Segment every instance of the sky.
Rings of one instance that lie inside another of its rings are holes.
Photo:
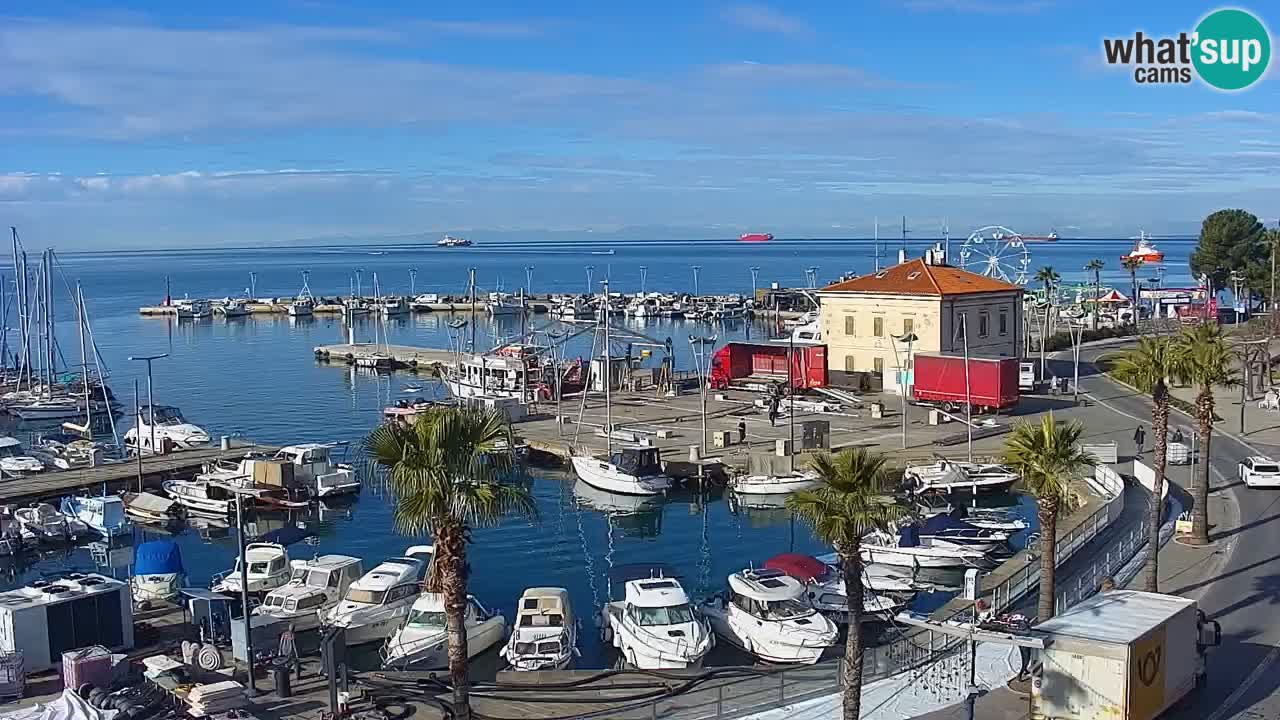
[[[764,230],[781,237],[867,237],[876,220],[892,235],[905,217],[918,237],[946,223],[954,234],[997,223],[1024,233],[1093,237],[1194,233],[1204,215],[1223,207],[1245,207],[1274,224],[1280,187],[1280,81],[1275,70],[1247,91],[1225,94],[1200,85],[1141,86],[1128,70],[1103,63],[1102,38],[1189,31],[1215,5],[1172,0],[850,0],[800,3],[374,2],[236,0],[208,3],[13,0],[0,6],[0,225],[17,225],[27,245],[82,249],[274,244],[331,239],[385,239],[451,232],[470,236],[723,238]]]

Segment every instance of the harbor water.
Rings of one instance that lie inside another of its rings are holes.
[[[314,361],[311,347],[345,341],[346,329],[337,315],[298,319],[276,314],[178,323],[168,317],[139,317],[137,307],[162,303],[167,276],[174,299],[238,296],[253,282],[256,297],[294,296],[306,270],[316,296],[346,295],[357,281],[368,295],[376,272],[381,293],[405,295],[412,291],[462,294],[473,266],[481,290],[516,290],[532,279],[532,292],[585,292],[607,277],[617,292],[654,291],[693,291],[695,266],[699,293],[749,293],[755,266],[759,287],[820,285],[843,273],[871,271],[874,253],[870,241],[842,241],[776,241],[764,244],[717,242],[506,243],[448,250],[424,245],[238,249],[58,254],[56,284],[83,285],[93,338],[110,373],[109,382],[124,405],[131,406],[135,380],[146,402],[146,366],[128,357],[169,353],[154,363],[154,401],[175,406],[214,436],[233,435],[272,445],[306,441],[358,443],[395,400],[444,393],[431,379],[404,373],[382,375]],[[665,562],[677,567],[690,594],[698,599],[722,589],[728,573],[782,552],[823,553],[831,551],[783,509],[737,508],[718,492],[702,499],[684,490],[650,501],[609,497],[562,473],[533,470],[529,482],[540,512],[536,520],[509,519],[498,527],[478,530],[470,550],[471,591],[485,604],[511,614],[522,589],[539,584],[567,587],[583,624],[580,667],[607,667],[614,659],[597,639],[594,615],[608,593],[608,567],[631,562]],[[420,541],[393,532],[391,503],[376,486],[369,486],[356,502],[295,513],[260,514],[252,518],[258,532],[298,523],[319,533],[313,545],[294,547],[293,557],[335,552],[363,557],[367,567]],[[1033,246],[1033,269],[1051,265],[1068,281],[1085,281],[1084,264],[1094,256],[1104,260],[1103,282],[1127,292],[1129,279],[1117,261],[1133,241],[1064,241]],[[5,587],[23,584],[42,574],[71,568],[127,576],[132,549],[97,545],[12,562],[3,568]],[[391,343],[446,348],[452,344],[447,315],[428,312],[382,322],[375,318],[356,323],[360,340],[386,337]],[[236,544],[233,530],[207,526],[187,529],[178,538],[193,585],[232,565]],[[675,320],[626,321],[626,325],[651,337],[673,340],[677,368],[691,368],[688,334],[708,334],[707,325]],[[1186,262],[1192,243],[1163,240],[1166,287],[1192,285]],[[520,320],[479,318],[476,328],[479,349],[519,333]],[[79,361],[74,308],[68,300],[58,311],[61,350],[71,364]],[[713,330],[722,341],[765,333],[761,325],[738,321]],[[6,431],[23,440],[38,427],[11,427]],[[589,354],[588,340],[570,349],[569,356]],[[128,414],[118,419],[120,435],[133,424]],[[1035,523],[1029,500],[1022,499],[1023,514]],[[533,327],[551,322],[536,316]]]

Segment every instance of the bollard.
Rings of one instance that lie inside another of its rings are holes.
[[[220,437],[220,450],[225,451],[231,450],[231,436],[224,435]]]

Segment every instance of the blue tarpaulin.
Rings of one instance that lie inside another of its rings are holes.
[[[155,575],[185,572],[179,547],[176,543],[170,540],[155,540],[142,543],[135,547],[133,571],[135,575]]]

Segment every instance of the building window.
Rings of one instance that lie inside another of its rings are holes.
[[[844,368],[846,372],[853,372],[857,371],[855,357],[852,355],[846,355],[845,357]]]
[[[883,337],[884,333],[884,318],[881,316],[873,316],[873,335],[876,337]]]
[[[912,333],[914,328],[914,318],[904,318],[903,323],[903,334],[904,336]]]
[[[955,318],[953,338],[954,341],[959,341],[965,338],[966,332],[967,331],[966,324],[967,322],[965,313],[959,313]]]
[[[1007,334],[1007,323],[1008,317],[1006,311],[1002,309],[999,314],[999,333],[1002,337]]]
[[[846,315],[844,318],[844,331],[845,335],[851,337],[856,336],[856,316],[852,315]]]
[[[978,336],[984,338],[989,335],[989,313],[984,312],[979,314],[979,329]]]
[[[873,359],[873,372],[877,375],[883,375],[884,371],[884,361],[882,357],[877,357]]]

